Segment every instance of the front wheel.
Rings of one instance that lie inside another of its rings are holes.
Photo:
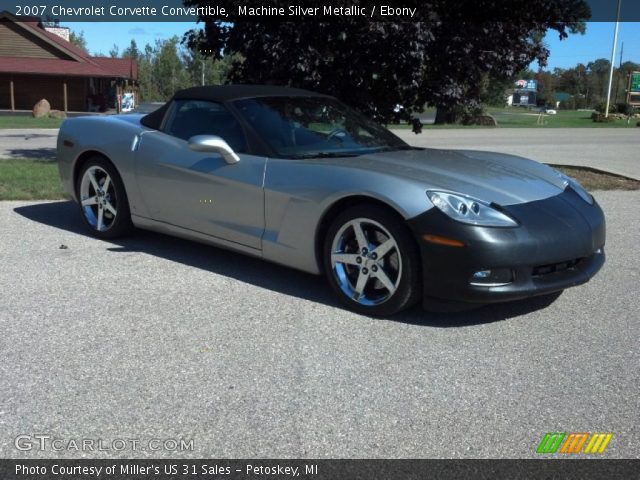
[[[77,187],[77,195],[83,220],[95,236],[106,239],[119,237],[129,232],[132,227],[129,205],[123,182],[114,166],[103,157],[97,156],[91,158],[84,164],[78,177]]]
[[[420,298],[420,267],[419,256],[416,245],[407,227],[398,216],[382,207],[371,205],[360,205],[348,209],[337,217],[329,228],[324,244],[324,266],[329,282],[340,298],[347,306],[356,312],[374,316],[385,316],[392,315],[411,306]]]

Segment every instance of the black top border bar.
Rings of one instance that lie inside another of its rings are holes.
[[[194,22],[199,19],[260,22],[277,21],[314,21],[331,22],[346,18],[372,22],[416,22],[431,18],[427,7],[420,0],[354,0],[350,2],[326,0],[326,4],[305,0],[292,0],[281,8],[275,8],[270,0],[225,2],[205,1],[201,2],[202,7],[186,7],[181,0],[142,0],[134,2],[127,0],[40,0],[36,2],[24,0],[15,0],[5,3],[4,9],[20,21],[33,21],[35,16],[45,21],[66,23],[75,22]],[[464,22],[489,22],[512,21],[517,12],[520,0],[493,0],[498,5],[502,3],[507,8],[479,9],[473,0],[456,0],[458,8],[462,3],[461,16],[456,20]],[[617,19],[617,2],[613,0],[585,0],[591,8],[591,17],[586,21],[597,22],[611,22]],[[622,0],[620,18],[624,22],[640,22],[640,0]],[[548,0],[550,7],[559,0]]]

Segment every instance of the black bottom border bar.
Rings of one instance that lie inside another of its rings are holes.
[[[74,480],[78,479],[115,480],[135,480],[142,479],[157,480],[190,479],[211,480],[215,479],[244,480],[284,479],[317,480],[333,479],[350,480],[468,479],[510,479],[557,480],[574,479],[588,480],[595,479],[640,479],[640,459],[619,460],[615,459],[538,459],[516,460],[337,460],[319,459],[315,460],[207,459],[190,460],[184,459],[133,460],[79,459],[43,460],[27,459],[0,459],[0,480]]]

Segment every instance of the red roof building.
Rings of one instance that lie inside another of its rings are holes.
[[[61,36],[66,30],[60,27],[48,28],[38,18],[20,19],[5,11],[0,13],[0,109],[29,110],[42,98],[48,99],[52,109],[71,111],[101,110],[115,105],[117,95],[126,90],[132,90],[137,82],[138,75],[137,64],[134,60],[125,58],[93,57]]]

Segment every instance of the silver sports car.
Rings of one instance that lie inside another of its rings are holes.
[[[167,104],[147,115],[130,115],[70,118],[62,124],[57,143],[60,174],[66,190],[77,202],[83,220],[95,236],[107,239],[126,234],[134,226],[224,247],[316,274],[324,273],[341,301],[357,312],[378,316],[391,315],[421,300],[426,309],[451,309],[554,293],[588,281],[604,265],[605,219],[598,204],[576,181],[551,168],[531,160],[497,153],[414,148],[332,97],[290,88],[241,85],[191,88],[177,92]]]

